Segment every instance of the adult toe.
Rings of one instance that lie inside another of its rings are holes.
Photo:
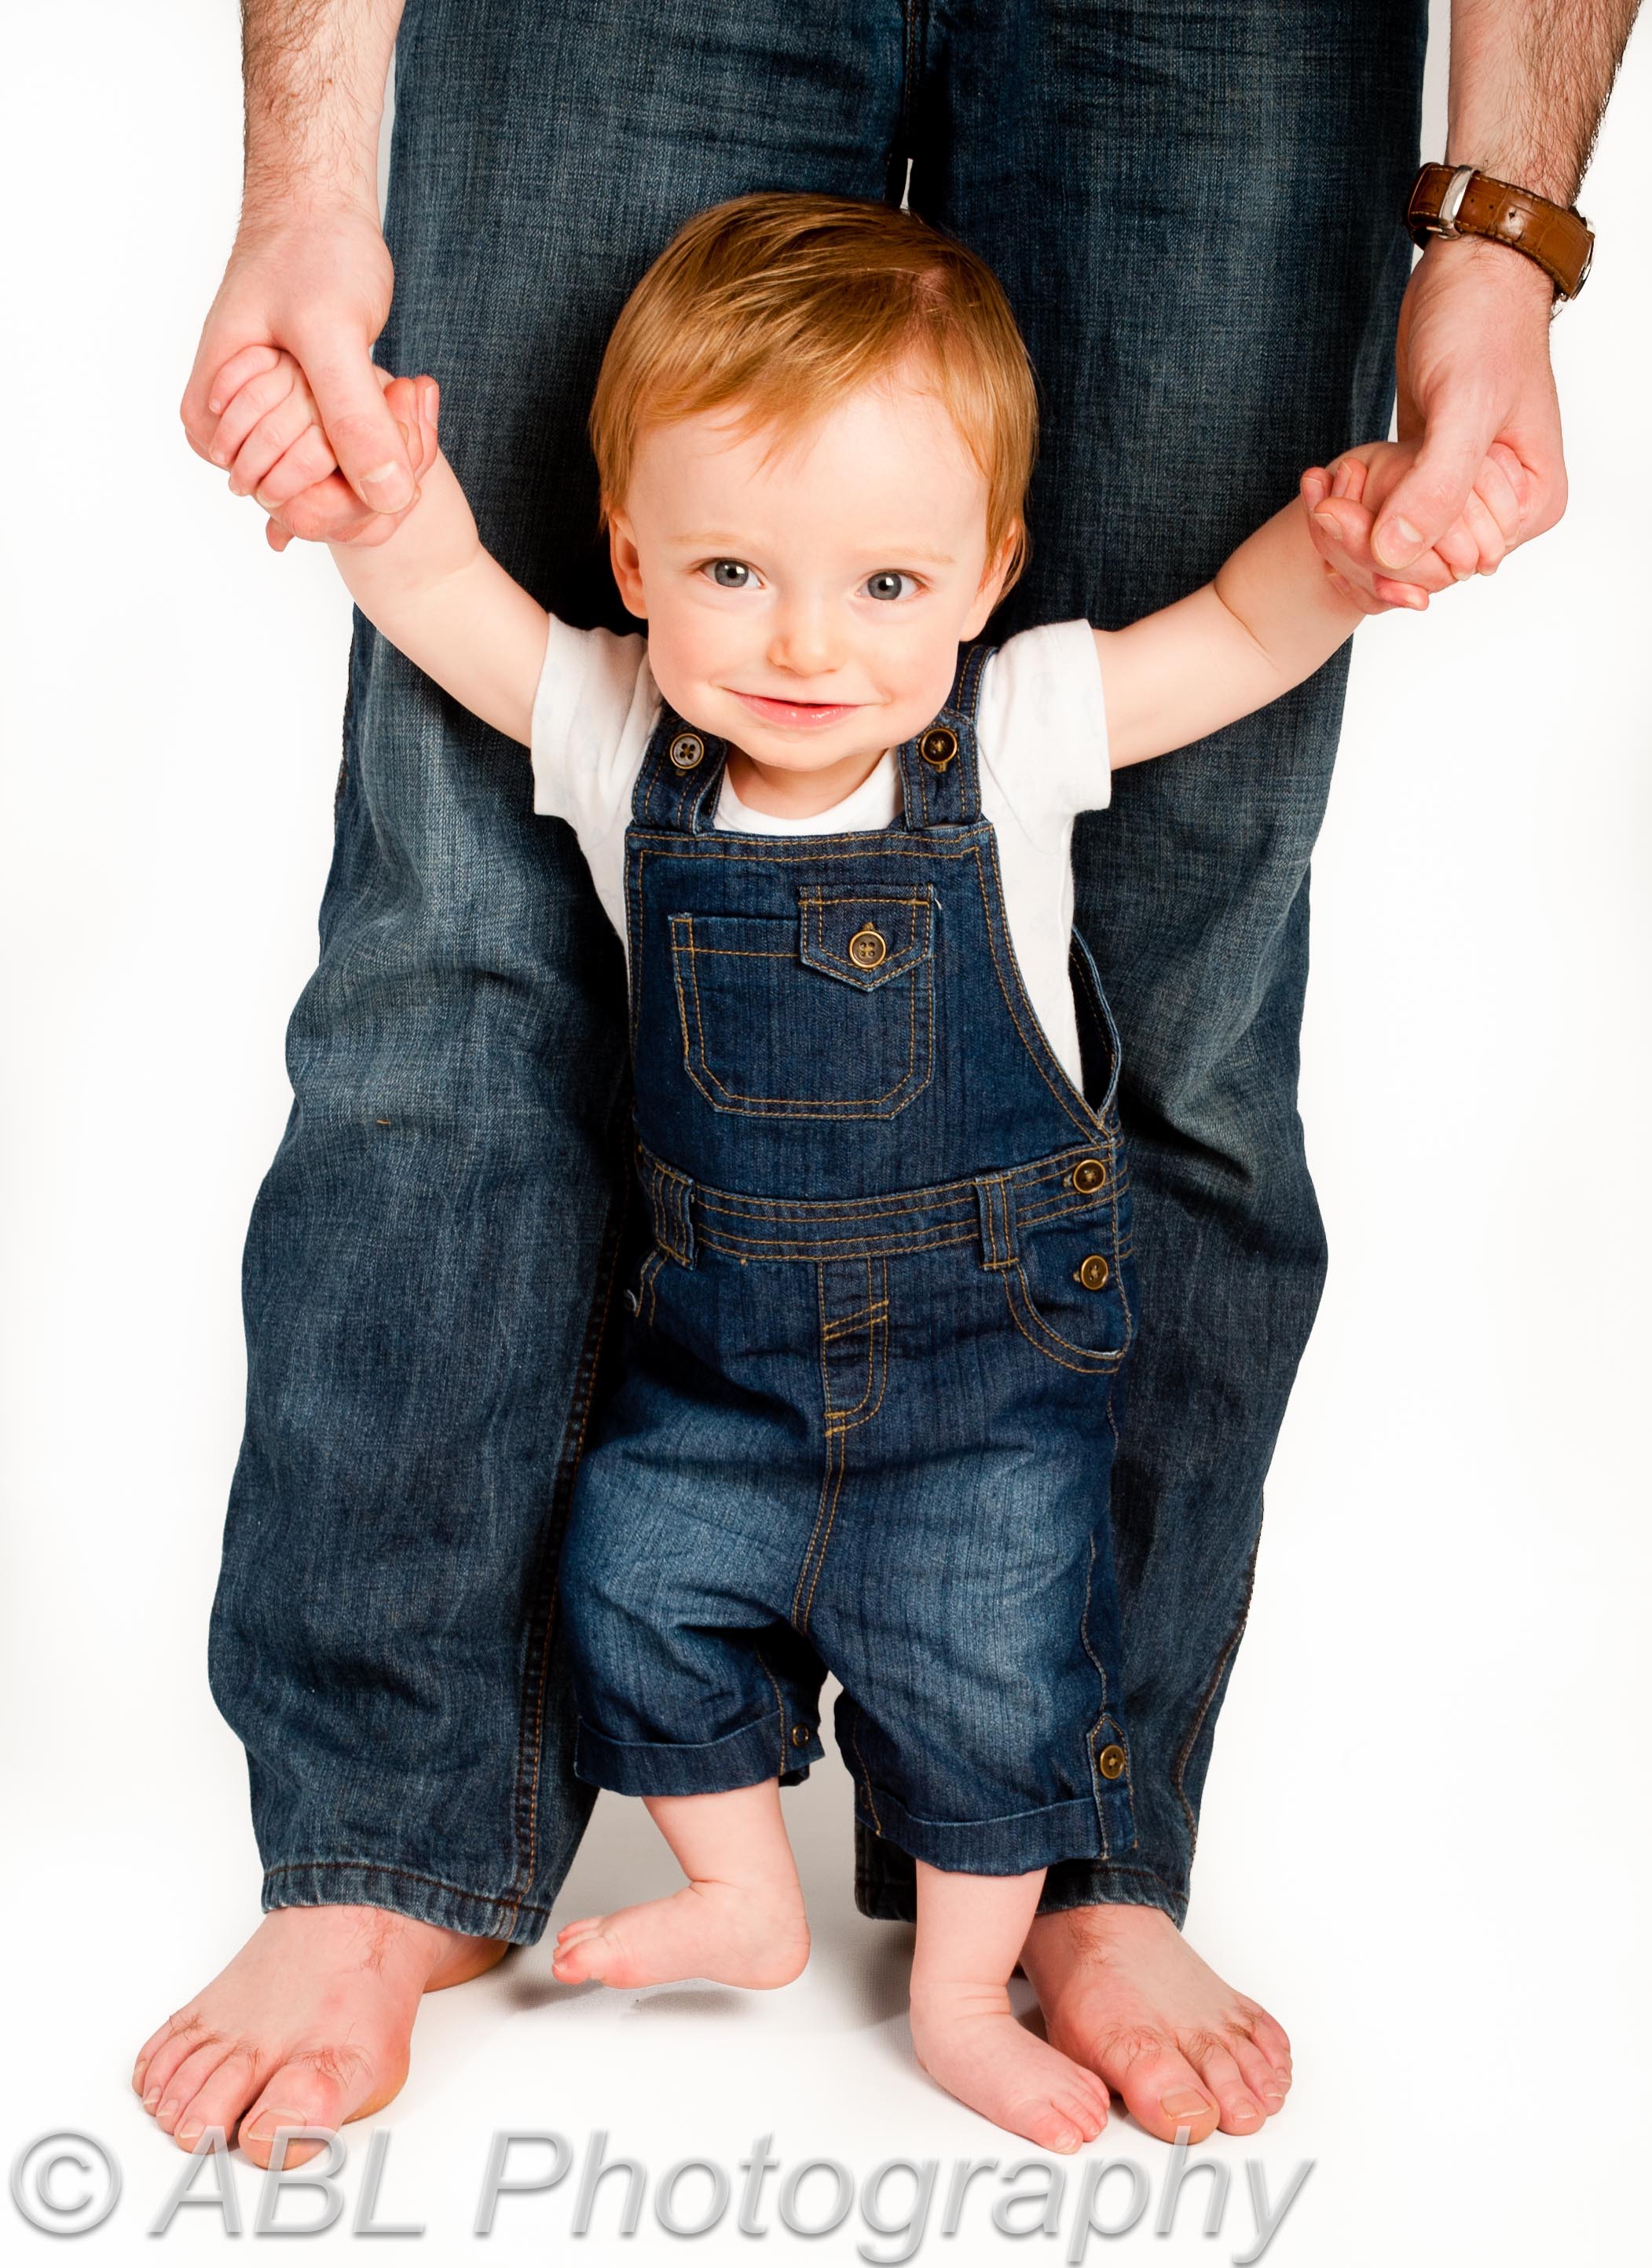
[[[269,2057],[260,2058],[254,2050],[243,2043],[232,2047],[185,2106],[171,2129],[177,2145],[185,2151],[193,2151],[203,2135],[210,2129],[218,2129],[228,2143],[233,2137],[240,2120],[261,2091],[262,2080],[269,2069]]]
[[[1123,2030],[1103,2036],[1088,2060],[1143,2129],[1169,2143],[1185,2128],[1191,2141],[1203,2141],[1217,2127],[1221,2110],[1196,2068],[1168,2036],[1153,2031]]]
[[[153,2113],[158,2124],[164,2132],[173,2133],[188,2104],[232,2051],[233,2042],[220,2035],[212,2035],[192,2049],[175,2067],[163,2087]]]
[[[1215,2034],[1190,2034],[1183,2042],[1191,2061],[1196,2066],[1206,2089],[1219,2103],[1221,2130],[1230,2134],[1255,2133],[1267,2116],[1262,2102],[1253,2095],[1227,2041]]]
[[[405,2066],[398,2073],[380,2075],[371,2055],[358,2048],[333,2044],[292,2055],[272,2073],[240,2127],[240,2144],[254,2163],[268,2169],[279,2129],[305,2126],[334,2132],[349,2120],[368,2115],[391,2099],[405,2079]],[[283,2164],[296,2167],[321,2154],[326,2144],[314,2140],[291,2142]]]
[[[1228,2043],[1246,2087],[1269,2116],[1283,2106],[1290,2084],[1288,2073],[1282,2074],[1250,2036],[1243,2032],[1230,2034]]]
[[[204,2019],[189,2010],[175,2014],[146,2042],[135,2066],[132,2082],[146,2110],[155,2113],[168,2093],[171,2080],[186,2059],[213,2036]]]
[[[1251,2037],[1288,2088],[1291,2080],[1293,2061],[1290,2042],[1282,2026],[1265,2009],[1255,2004],[1249,2004],[1245,2010]]]

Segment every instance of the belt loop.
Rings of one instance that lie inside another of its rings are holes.
[[[695,1246],[691,1211],[692,1180],[655,1159],[651,1161],[646,1178],[654,1237],[661,1250],[681,1265],[690,1268],[694,1263]]]
[[[983,1269],[1005,1269],[1014,1262],[1014,1204],[1008,1177],[1003,1174],[977,1176],[974,1184],[977,1198]]]

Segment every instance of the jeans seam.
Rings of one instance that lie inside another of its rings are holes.
[[[609,1219],[596,1274],[600,1296],[594,1299],[576,1373],[575,1396],[561,1465],[551,1489],[549,1530],[542,1545],[549,1560],[535,1584],[535,1607],[528,1628],[540,1631],[536,1659],[524,1689],[519,1726],[515,1808],[520,1820],[524,1804],[524,1775],[527,1777],[526,1849],[519,1867],[519,1889],[507,1904],[507,1911],[520,1911],[522,1891],[536,1878],[538,1812],[549,1660],[558,1608],[561,1549],[573,1483],[582,1454],[630,1206],[629,1175]]]
[[[1184,1774],[1228,1665],[1237,1648],[1246,1625],[1253,1590],[1260,1535],[1260,1522],[1248,1560],[1245,1589],[1237,1619],[1221,1650],[1172,1770],[1172,1784],[1187,1821],[1190,1835],[1189,1857],[1190,1867],[1197,1848],[1198,1820],[1185,1791]]]

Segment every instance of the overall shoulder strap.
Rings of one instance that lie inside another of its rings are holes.
[[[925,730],[901,746],[896,753],[902,780],[904,825],[911,831],[971,825],[980,817],[980,801],[976,729],[976,710],[982,671],[996,648],[982,641],[961,648],[953,685],[945,705]]]
[[[632,822],[643,828],[697,834],[712,828],[728,744],[687,724],[663,701],[634,785],[631,806]]]

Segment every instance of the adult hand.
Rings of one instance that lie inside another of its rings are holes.
[[[1493,573],[1518,534],[1530,489],[1524,469],[1506,443],[1493,441],[1457,520],[1398,577],[1385,576],[1372,550],[1374,527],[1388,500],[1418,460],[1415,443],[1368,443],[1346,450],[1327,468],[1307,468],[1298,487],[1309,511],[1310,533],[1336,586],[1368,615],[1394,605],[1425,609],[1428,595],[1478,573]]]
[[[1513,493],[1516,510],[1494,512],[1496,536],[1482,519],[1470,526],[1479,540],[1470,571],[1493,573],[1507,553],[1558,523],[1567,495],[1559,409],[1547,342],[1554,299],[1548,279],[1536,264],[1508,247],[1471,239],[1434,239],[1411,274],[1401,309],[1396,340],[1398,431],[1400,442],[1415,444],[1415,460],[1382,500],[1368,563],[1351,562],[1340,571],[1368,592],[1380,574],[1397,580],[1433,547],[1451,556],[1444,541],[1471,506],[1471,491],[1498,492],[1500,474]]]
[[[240,386],[278,363],[277,349],[290,351],[303,371],[322,423],[307,426],[259,483],[259,495],[274,507],[265,532],[272,549],[281,551],[291,538],[374,545],[387,539],[415,498],[408,451],[371,357],[371,349],[389,313],[395,271],[375,214],[353,204],[291,205],[244,218],[218,293],[205,320],[180,413],[192,449],[211,462],[219,413]]]

